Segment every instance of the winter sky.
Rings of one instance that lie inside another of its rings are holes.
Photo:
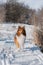
[[[18,0],[19,2],[24,3],[25,3],[25,4],[30,6],[30,8],[37,9],[43,6],[43,0]],[[0,0],[0,3],[6,2],[6,0]]]

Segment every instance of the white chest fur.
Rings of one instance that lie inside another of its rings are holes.
[[[23,49],[24,46],[25,36],[21,34],[20,36],[16,36],[17,39],[19,43],[21,49]]]

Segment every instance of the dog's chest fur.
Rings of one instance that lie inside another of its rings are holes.
[[[24,44],[25,38],[25,36],[21,34],[22,35],[18,36],[16,34],[16,37],[20,45],[20,46]]]

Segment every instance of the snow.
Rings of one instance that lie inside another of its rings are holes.
[[[34,39],[33,34],[34,30],[34,26],[32,25],[21,24],[17,23],[19,24],[15,24],[11,23],[13,24],[0,24],[0,65],[43,65],[43,54],[41,53],[39,48],[34,44],[33,44],[32,40]],[[27,33],[26,39],[24,45],[24,50],[22,51],[15,52],[16,46],[14,43],[14,36],[16,33],[17,29],[19,25],[24,26],[25,26],[26,30],[26,35]]]

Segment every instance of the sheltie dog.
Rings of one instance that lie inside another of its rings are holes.
[[[16,34],[14,38],[14,41],[17,49],[20,50],[21,49],[22,51],[24,47],[24,43],[26,38],[26,31],[24,26],[19,26]]]

